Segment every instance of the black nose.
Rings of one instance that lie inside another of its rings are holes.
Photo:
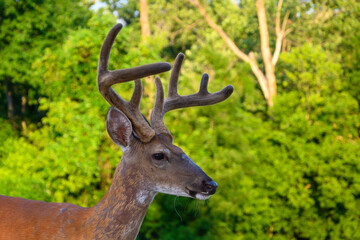
[[[213,194],[216,192],[217,188],[217,186],[218,186],[216,182],[212,180],[208,181],[203,181],[203,191],[207,193],[212,195]]]

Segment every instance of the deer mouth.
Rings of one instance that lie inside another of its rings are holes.
[[[186,191],[190,197],[200,200],[205,200],[211,197],[211,194],[210,194],[206,192],[196,192],[198,191],[190,190],[190,189],[186,187]]]

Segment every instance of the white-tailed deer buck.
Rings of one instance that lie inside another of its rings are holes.
[[[159,78],[155,78],[156,88],[156,100],[149,124],[140,112],[139,107],[142,91],[141,78],[170,70],[171,66],[167,63],[156,63],[133,68],[112,71],[108,71],[108,62],[111,48],[116,37],[122,27],[119,23],[111,29],[102,46],[99,59],[97,83],[100,93],[111,105],[107,117],[107,130],[112,140],[122,148],[123,156],[114,174],[113,182],[105,195],[95,207],[86,208],[67,203],[51,203],[4,196],[0,196],[0,240],[27,239],[135,239],[138,233],[147,210],[157,192],[200,199],[206,199],[216,192],[217,184],[200,169],[180,148],[172,144],[172,136],[163,123],[163,117],[165,113],[173,109],[214,104],[223,101],[233,93],[233,86],[228,86],[219,92],[211,93],[207,92],[208,75],[204,74],[201,80],[200,89],[198,93],[186,96],[179,96],[177,92],[179,72],[184,58],[183,54],[178,55],[171,73],[168,94],[165,100],[162,84]],[[111,85],[135,80],[134,94],[129,102],[125,101],[112,89]]]

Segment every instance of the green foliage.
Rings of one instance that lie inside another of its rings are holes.
[[[355,1],[285,1],[282,16],[289,10],[289,24],[292,29],[276,69],[278,92],[274,106],[268,109],[249,66],[237,59],[215,32],[209,28],[196,9],[186,1],[149,1],[150,24],[153,36],[145,40],[141,39],[137,1],[105,1],[111,6],[96,12],[89,10],[87,1],[0,1],[0,82],[10,82],[19,118],[7,119],[6,112],[8,107],[6,87],[0,85],[1,118],[0,123],[0,194],[50,201],[63,201],[91,207],[103,196],[111,182],[112,174],[121,157],[121,152],[108,138],[105,128],[105,118],[108,105],[99,94],[95,82],[98,56],[103,39],[116,20],[110,12],[117,11],[128,24],[117,38],[111,53],[110,69],[125,68],[165,60],[171,62],[179,51],[185,52],[186,58],[180,77],[180,94],[191,94],[197,92],[202,72],[208,72],[210,76],[210,92],[217,91],[228,84],[234,84],[235,90],[233,96],[225,102],[214,106],[174,111],[166,115],[165,121],[174,136],[174,141],[219,184],[218,193],[206,202],[158,194],[149,210],[137,239],[359,239],[360,194],[359,93],[360,74],[359,25],[360,4]],[[245,52],[260,50],[256,11],[253,1],[217,1],[202,1],[210,15]],[[143,113],[148,113],[152,105],[154,95],[152,82],[146,81],[141,107]],[[133,83],[114,87],[126,99],[130,99]],[[266,1],[268,19],[274,19],[276,1]],[[275,34],[273,22],[268,20],[272,41]],[[24,95],[28,103],[23,111],[21,100]],[[166,87],[168,73],[161,76]]]
[[[1,78],[5,77],[11,77],[14,82],[18,82],[32,84],[31,74],[29,74],[32,62],[41,56],[43,51],[47,47],[54,47],[65,38],[72,25],[79,26],[83,25],[86,21],[89,14],[85,7],[80,5],[79,2],[67,0],[55,1],[20,1],[2,0],[3,9],[1,18],[0,29],[0,56],[3,62],[0,69],[0,74]],[[72,5],[71,11],[65,6]]]

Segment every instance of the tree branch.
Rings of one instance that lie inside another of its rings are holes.
[[[253,52],[250,52],[249,55],[249,59],[250,59],[249,63],[251,67],[252,71],[256,77],[258,81],[264,96],[268,103],[269,99],[269,92],[268,87],[267,80],[265,76],[261,70],[259,68],[257,64],[257,62]]]
[[[277,91],[275,72],[275,67],[277,60],[278,60],[282,45],[282,41],[288,32],[286,29],[286,25],[289,14],[287,13],[282,24],[280,23],[281,19],[281,9],[283,0],[279,0],[277,8],[276,23],[276,33],[277,37],[276,46],[274,53],[272,57],[269,41],[269,36],[265,11],[263,0],[257,0],[256,5],[259,24],[259,28],[261,45],[261,52],[265,67],[265,75],[260,69],[253,53],[251,51],[248,55],[241,51],[222,29],[208,16],[204,7],[199,2],[199,0],[187,0],[197,8],[210,27],[214,29],[238,58],[250,64],[252,70],[259,83],[264,96],[269,106],[273,106],[272,98],[276,95]]]
[[[286,26],[289,15],[289,12],[286,12],[286,14],[284,18],[281,26],[280,27],[281,15],[281,9],[283,1],[284,0],[280,0],[277,7],[276,20],[276,36],[277,36],[274,53],[273,52],[272,63],[275,68],[275,66],[279,58],[280,52],[281,52],[282,44],[284,39],[288,33],[286,30]]]
[[[215,30],[225,42],[228,46],[234,53],[237,56],[244,61],[249,63],[250,61],[250,59],[248,55],[247,55],[239,49],[236,45],[227,35],[216,23],[212,21],[210,17],[208,16],[204,7],[200,4],[198,0],[188,0],[190,3],[197,7],[197,8],[201,14],[205,19],[209,26]]]
[[[183,27],[178,30],[174,31],[170,36],[169,39],[170,37],[170,42],[173,42],[175,37],[179,34],[179,33],[188,31],[192,29],[198,25],[200,21],[197,21],[193,23],[185,27],[185,28]],[[183,24],[182,22],[181,24]]]
[[[277,7],[276,17],[275,22],[276,20],[276,34],[277,36],[280,32],[281,28],[280,29],[281,13],[281,9],[283,1],[284,0],[279,0]]]
[[[274,66],[272,63],[272,55],[270,50],[269,39],[269,35],[267,26],[267,22],[265,13],[265,9],[264,4],[262,0],[257,0],[256,3],[257,13],[258,17],[259,27],[261,46],[261,50],[264,63],[265,66],[266,80],[267,78],[269,96],[268,103],[270,105],[272,105],[272,97],[276,95],[276,80],[274,72]]]

